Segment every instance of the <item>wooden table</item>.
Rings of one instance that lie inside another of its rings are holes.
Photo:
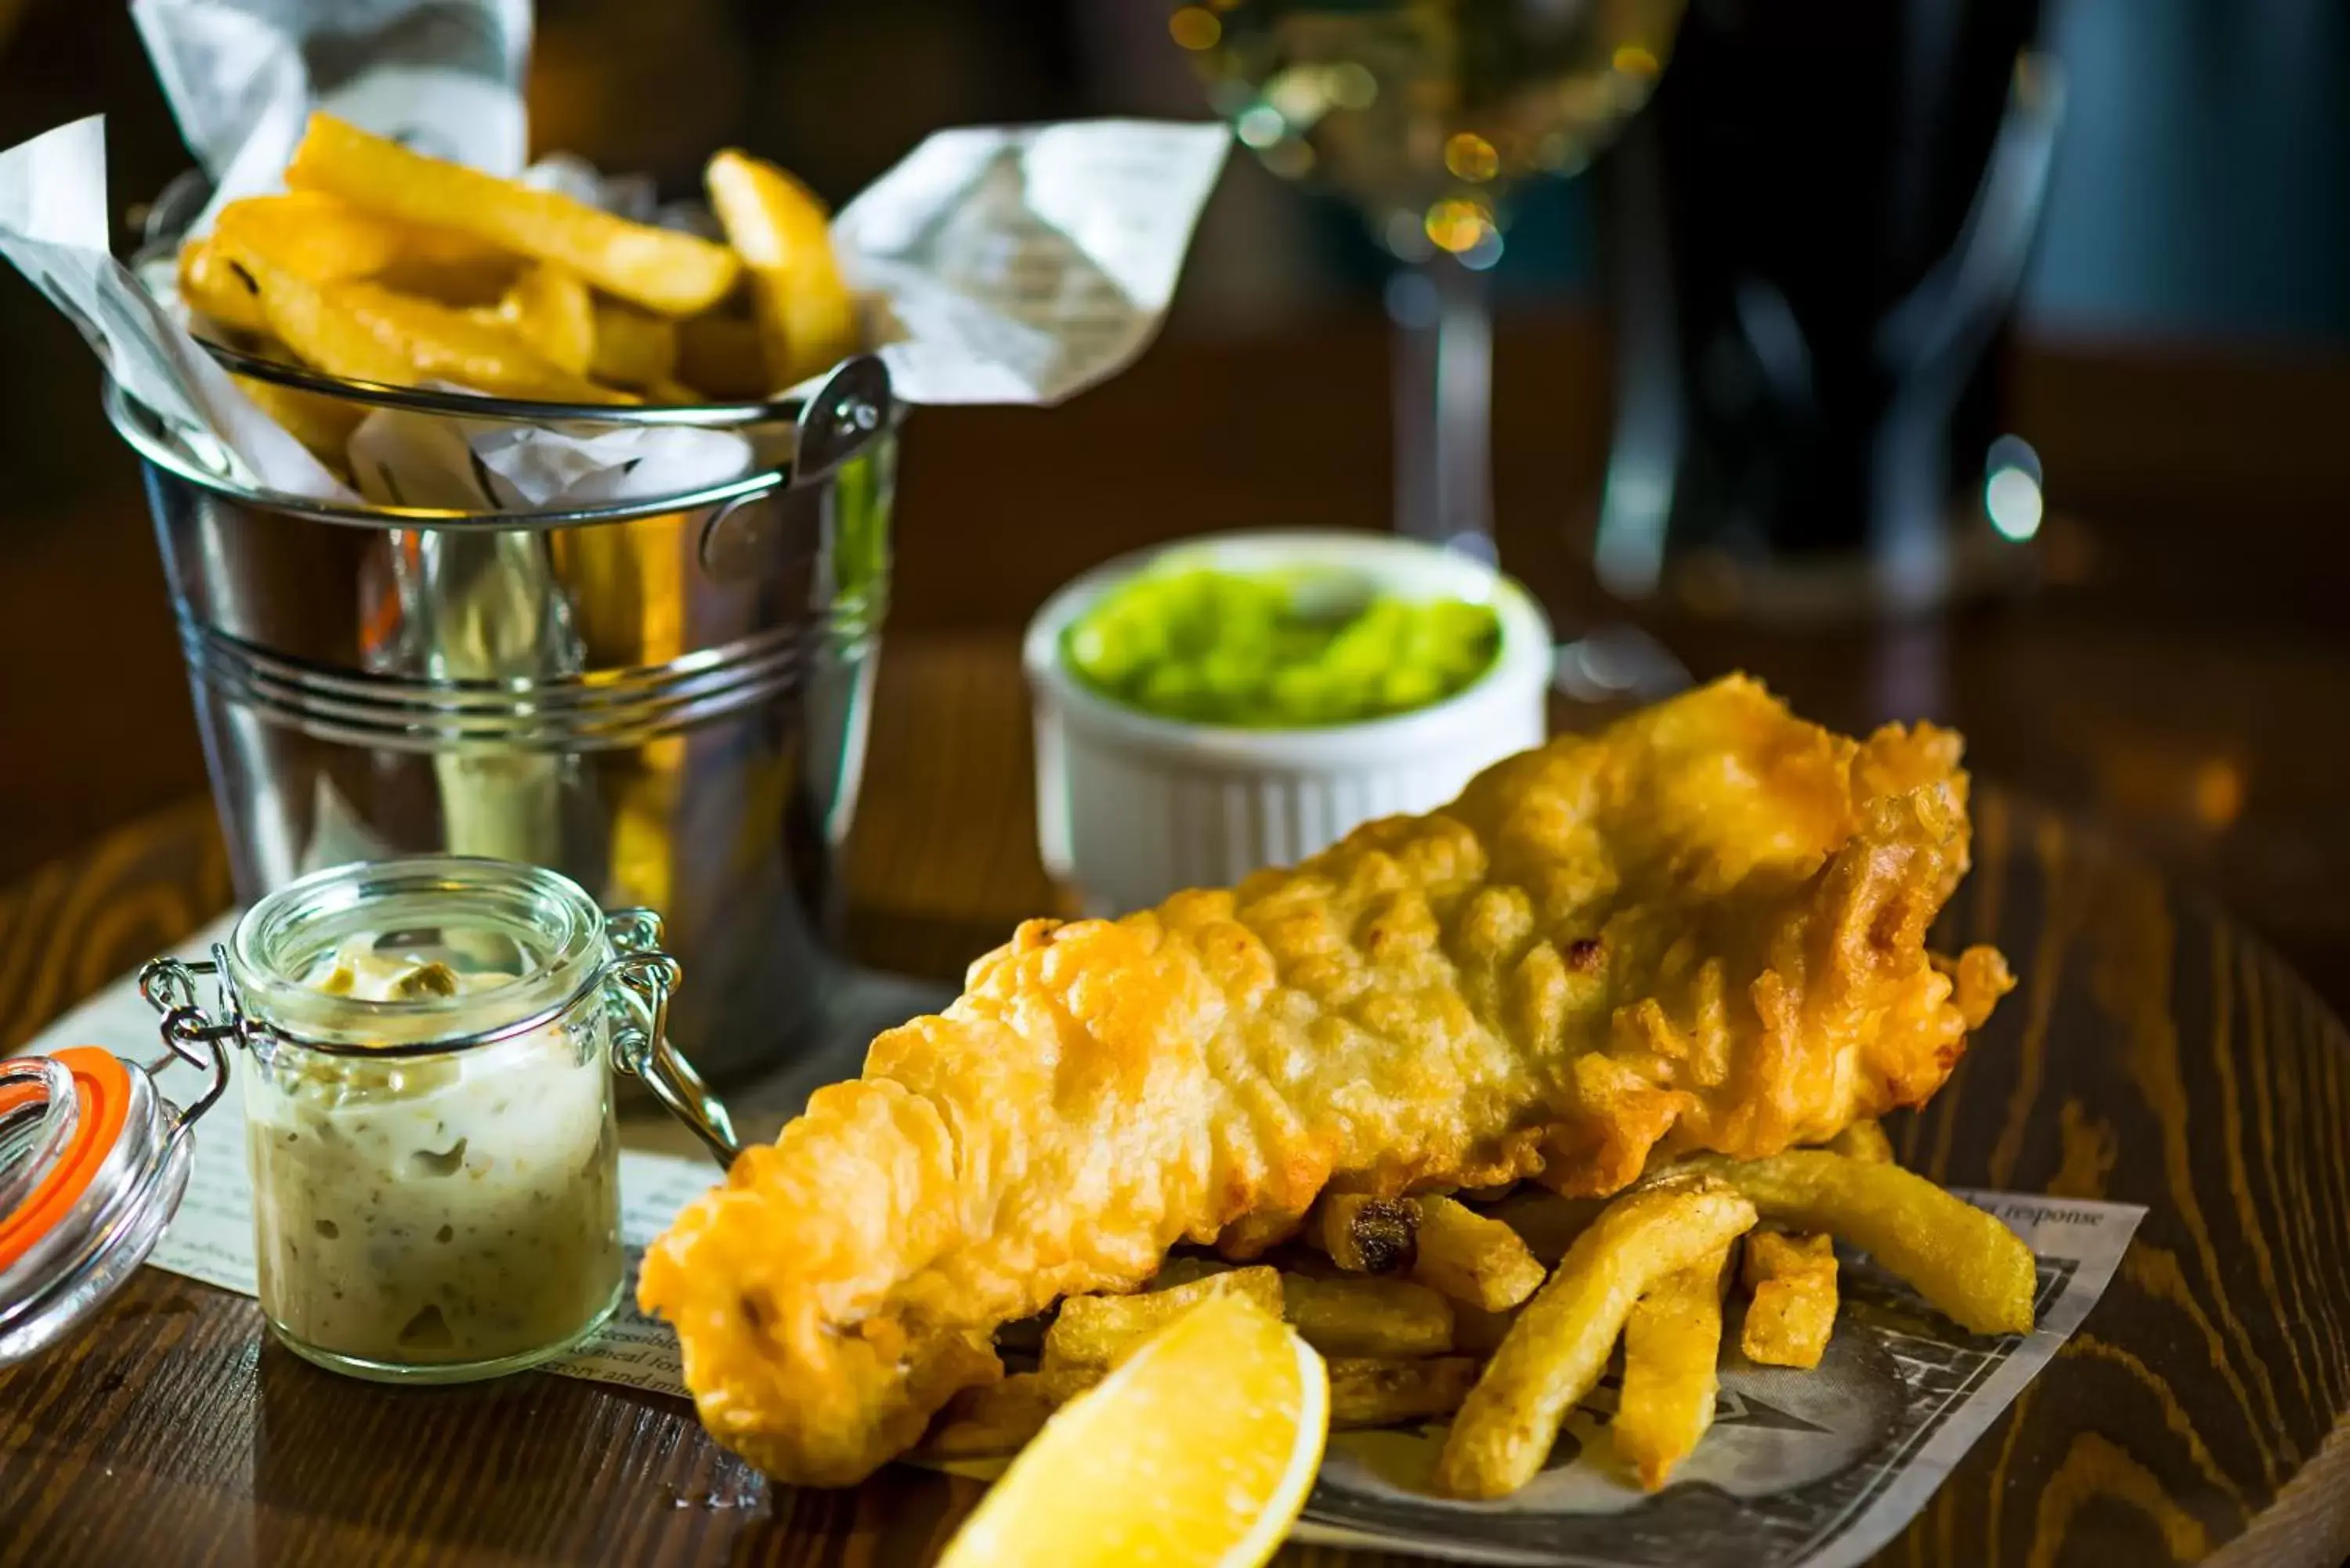
[[[2263,942],[2144,868],[2149,853],[2177,886],[2218,888],[2340,1007],[2350,995],[2350,826],[2335,809],[2350,678],[2338,598],[2350,472],[2311,407],[2345,407],[2350,370],[2166,360],[2166,376],[2063,352],[2027,364],[2019,404],[2052,474],[2051,587],[2027,605],[1921,628],[1792,639],[1687,622],[1659,627],[1703,674],[1743,663],[1841,726],[1919,711],[1960,723],[1987,777],[1979,868],[1951,915],[1963,934],[1999,939],[2026,979],[1942,1098],[1899,1130],[1907,1158],[1942,1179],[2146,1202],[2152,1210],[2128,1262],[2087,1328],[1991,1431],[1884,1562],[1923,1568],[2181,1561],[2331,1564],[2350,1546],[2350,1039]],[[388,1392],[327,1377],[267,1343],[253,1303],[150,1271],[73,1346],[0,1377],[0,1563],[887,1563],[921,1562],[972,1500],[967,1484],[894,1469],[852,1494],[776,1491],[721,1454],[678,1403],[537,1376],[471,1390]],[[884,664],[852,870],[854,940],[868,961],[943,976],[1053,897],[1035,861],[1014,628],[1051,584],[1117,548],[1211,524],[1362,522],[1380,514],[1377,337],[1353,330],[1284,357],[1209,347],[1170,354],[1063,412],[941,417],[910,443],[899,623]],[[225,906],[226,877],[207,805],[193,800],[108,836],[0,894],[0,1047]],[[1500,472],[1505,557],[1557,607],[1588,602],[1564,538],[1596,461],[1596,404],[1535,398],[1536,370],[1595,352],[1580,327],[1503,342]],[[2258,438],[2220,441],[2178,400],[2212,383]],[[2132,853],[2031,802],[2094,809]]]

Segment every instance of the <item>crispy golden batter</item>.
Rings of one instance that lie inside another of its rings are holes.
[[[773,1146],[746,1151],[720,1189],[688,1208],[645,1259],[639,1299],[676,1325],[702,1417],[713,1435],[782,1480],[848,1484],[913,1443],[947,1397],[998,1375],[991,1332],[1068,1293],[1135,1288],[1180,1241],[1250,1257],[1295,1231],[1325,1187],[1385,1196],[1537,1179],[1568,1194],[1610,1193],[1635,1179],[1648,1158],[1705,1149],[1748,1158],[1829,1138],[1851,1121],[1927,1098],[2010,981],[1991,949],[1940,961],[1925,950],[1926,929],[1968,866],[1966,787],[1957,735],[1923,725],[1855,742],[1794,719],[1756,682],[1736,677],[1492,767],[1442,812],[1370,824],[1297,868],[1261,872],[1232,890],[1187,892],[1118,921],[1031,922],[972,968],[958,1002],[877,1039],[861,1080],[821,1089]]]

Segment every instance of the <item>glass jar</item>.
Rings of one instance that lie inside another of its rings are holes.
[[[191,1052],[190,1060],[211,1070],[206,1086],[184,1109],[163,1098],[145,1068],[88,1046],[0,1063],[0,1367],[22,1361],[60,1342],[92,1317],[150,1254],[176,1210],[192,1165],[189,1130],[227,1086],[225,1064],[217,1053]]]
[[[562,1355],[609,1315],[624,1282],[612,1069],[638,1075],[726,1158],[733,1147],[723,1112],[666,1042],[666,1004],[680,975],[650,911],[605,915],[577,883],[544,868],[471,857],[434,857],[338,867],[296,881],[254,905],[208,965],[158,960],[141,979],[184,1037],[229,1038],[245,1046],[243,1078],[260,1304],[274,1332],[298,1355],[338,1372],[390,1381],[450,1382],[497,1376]],[[215,1025],[195,1005],[195,977],[216,972],[226,1021]]]

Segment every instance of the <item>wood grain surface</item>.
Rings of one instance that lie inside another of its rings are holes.
[[[2022,978],[1946,1091],[1895,1130],[1906,1161],[1942,1180],[2143,1202],[2150,1211],[2117,1278],[2082,1331],[1985,1436],[1881,1563],[1907,1568],[2015,1568],[2204,1562],[2314,1568],[2340,1561],[2350,1537],[2350,1038],[2309,988],[2245,929],[2095,835],[1994,788],[1980,795],[1977,867],[1946,917],[1950,940],[1997,940]],[[0,1563],[917,1564],[928,1560],[976,1495],[970,1483],[897,1468],[851,1493],[775,1490],[709,1443],[683,1403],[538,1375],[467,1389],[387,1390],[330,1377],[270,1344],[252,1303],[149,1270],[82,1339],[0,1379]],[[936,969],[956,962],[1052,897],[1034,857],[1023,695],[1008,639],[977,634],[899,639],[884,660],[868,787],[851,868],[864,957]],[[208,809],[192,803],[43,872],[0,900],[0,1043],[20,1042],[62,1005],[188,929],[227,898]],[[1351,1567],[1382,1559],[1292,1546],[1281,1562]]]

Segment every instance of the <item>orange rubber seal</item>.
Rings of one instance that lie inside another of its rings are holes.
[[[49,1174],[24,1202],[0,1220],[0,1271],[10,1267],[76,1206],[118,1141],[126,1121],[130,1094],[130,1077],[122,1063],[110,1053],[97,1047],[73,1047],[55,1053],[51,1058],[68,1067],[72,1076],[80,1111],[74,1138]]]

